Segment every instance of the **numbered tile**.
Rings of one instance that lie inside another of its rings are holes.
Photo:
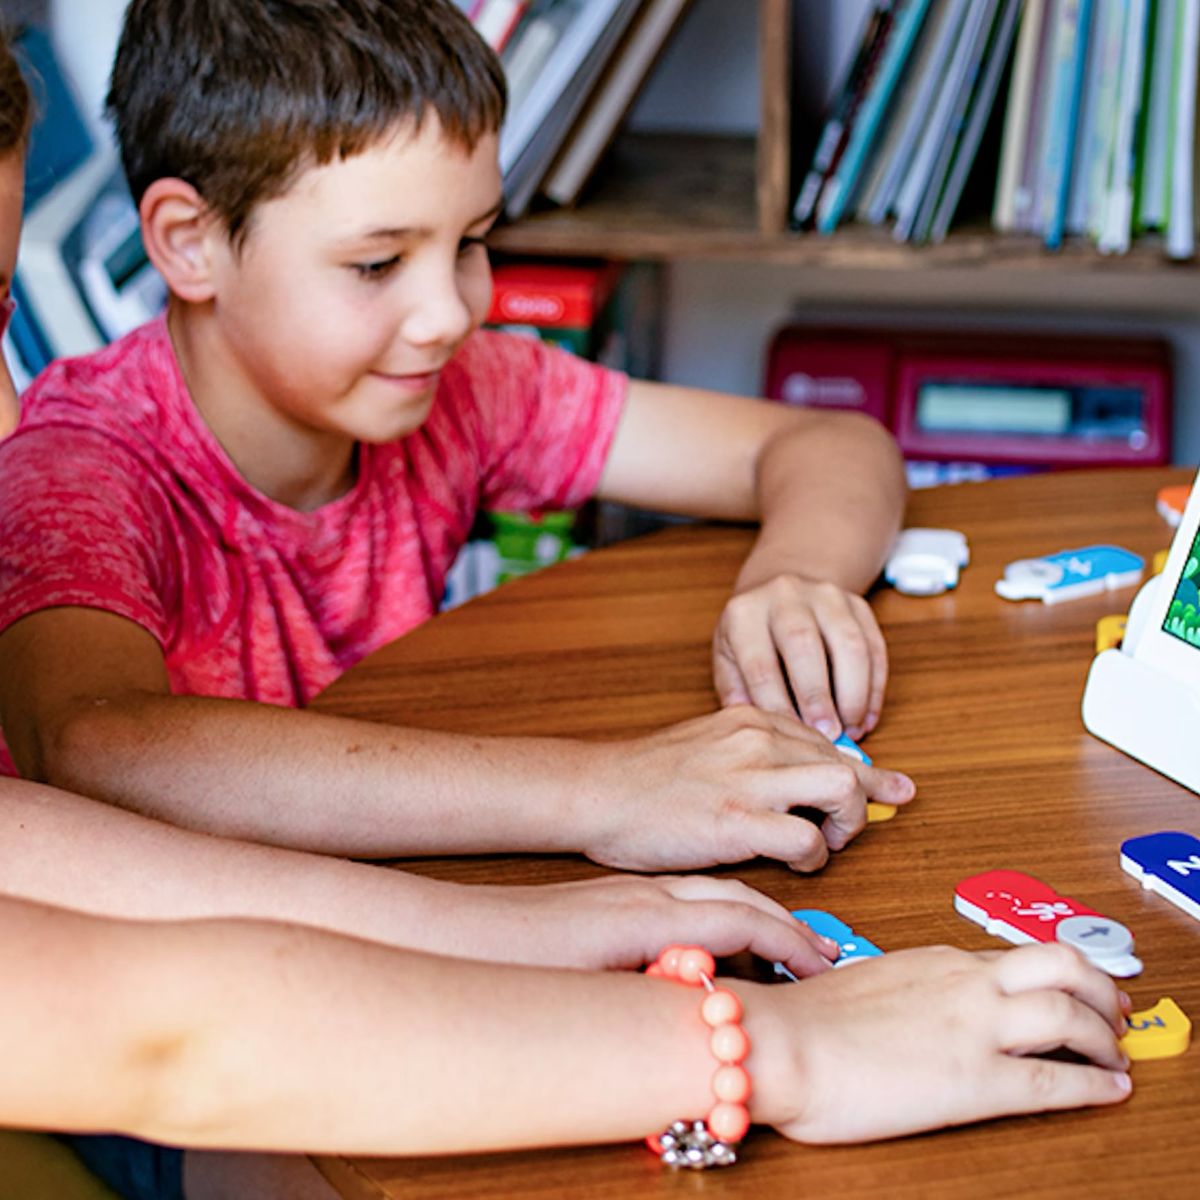
[[[1187,1050],[1190,1043],[1191,1021],[1170,997],[1164,997],[1151,1009],[1132,1014],[1129,1020],[1129,1030],[1119,1044],[1132,1060],[1139,1061],[1177,1056]]]
[[[1191,834],[1175,831],[1164,831],[1125,840],[1121,845],[1120,862],[1122,869],[1140,881],[1144,887],[1176,905],[1195,919],[1200,920],[1200,840]]]

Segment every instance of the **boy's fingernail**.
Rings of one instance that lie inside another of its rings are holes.
[[[1120,990],[1119,995],[1119,1004],[1123,1012],[1127,1014],[1132,1011],[1132,1002],[1131,997],[1126,993]]]
[[[1113,1072],[1113,1079],[1119,1090],[1123,1092],[1130,1092],[1132,1085],[1131,1078],[1128,1073],[1120,1072]]]
[[[839,734],[839,730],[837,724],[827,719],[821,719],[816,722],[815,728],[830,740],[836,739]]]

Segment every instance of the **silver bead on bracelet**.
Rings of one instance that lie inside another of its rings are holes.
[[[688,1121],[678,1120],[658,1137],[661,1162],[671,1167],[698,1170],[732,1165],[738,1160],[734,1146],[714,1137],[703,1120]]]

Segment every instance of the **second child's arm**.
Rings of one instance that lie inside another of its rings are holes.
[[[76,1131],[115,1130],[186,1146],[388,1154],[423,1154],[638,1139],[710,1109],[713,1066],[697,990],[631,973],[590,973],[493,966],[396,950],[314,931],[244,922],[139,925],[100,921],[0,898],[0,941],[8,966],[0,1000],[0,1124]],[[1035,946],[985,956],[942,949],[906,951],[794,985],[739,984],[751,1046],[751,1117],[803,1142],[864,1141],[1004,1114],[1112,1103],[1128,1095],[1127,1064],[1116,1043],[1124,1024],[1121,999],[1111,981],[1065,947]],[[1065,1046],[1089,1062],[1065,1063],[1026,1057]]]
[[[873,729],[879,718],[887,676],[887,651],[873,614],[861,595],[876,578],[901,522],[906,492],[902,461],[893,439],[875,420],[855,414],[794,408],[695,389],[635,382],[599,487],[602,496],[652,509],[721,519],[760,521],[760,531],[714,637],[714,678],[723,703],[752,703],[774,713],[800,713],[805,722],[834,737],[844,728],[855,738]]]
[[[799,976],[826,970],[837,946],[813,934],[780,905],[739,881],[701,876],[619,876],[538,886],[461,885],[376,866],[185,830],[56,789],[20,780],[0,778],[0,894],[115,918],[157,920],[245,917],[301,924],[413,949],[485,961],[593,969],[635,968],[654,960],[667,944],[699,942],[727,955],[747,950],[769,961],[783,961]]]
[[[905,776],[851,763],[797,721],[746,707],[729,709],[628,742],[592,743],[552,738],[470,737],[395,727],[245,701],[171,695],[159,643],[137,624],[96,610],[66,607],[36,612],[0,634],[0,721],[20,774],[192,829],[295,848],[365,858],[522,851],[582,852],[604,865],[643,870],[700,868],[764,855],[811,871],[864,827],[866,799],[901,804],[913,794]],[[814,806],[827,814],[822,828],[787,813],[794,806]]]

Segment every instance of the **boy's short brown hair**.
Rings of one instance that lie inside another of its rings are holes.
[[[0,157],[23,149],[28,135],[31,116],[30,92],[12,50],[7,30],[0,23]]]
[[[136,202],[157,178],[176,177],[188,181],[223,220],[235,245],[244,237],[255,205],[285,192],[299,170],[357,154],[406,123],[418,124],[432,109],[448,137],[471,149],[481,135],[500,129],[506,101],[504,74],[497,58],[452,0],[132,0],[126,13],[107,100],[115,124],[129,186]]]

